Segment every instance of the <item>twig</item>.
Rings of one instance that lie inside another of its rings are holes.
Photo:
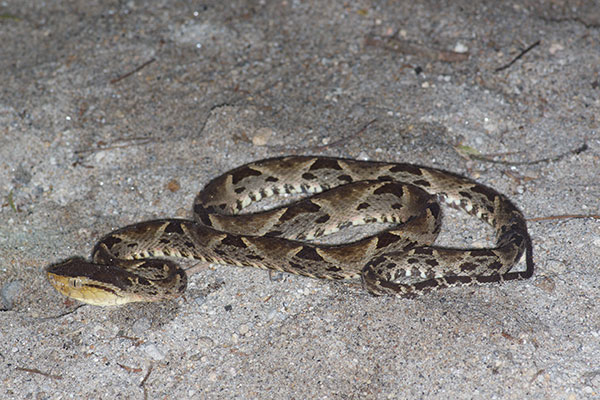
[[[517,343],[521,344],[523,342],[522,340],[515,337],[509,333],[504,331],[502,331],[501,334],[505,339],[510,340]]]
[[[404,54],[409,54],[428,59],[446,62],[459,62],[467,60],[469,57],[469,53],[462,53],[451,51],[432,48],[421,45],[405,40],[400,39],[396,37],[397,33],[387,37],[380,38],[376,36],[367,36],[364,43],[368,46],[379,47],[391,51]]]
[[[53,316],[39,318],[43,321],[48,320],[52,320],[59,319],[66,316],[74,313],[80,308],[85,306],[87,304],[80,304],[73,308],[73,309],[65,311],[66,312]]]
[[[139,338],[123,335],[117,335],[117,338],[127,339],[132,341],[134,346],[136,347],[139,346],[145,342],[144,340]]]
[[[111,80],[109,84],[114,84],[134,74],[152,63],[157,60],[155,58],[151,58],[151,59],[147,61],[133,70]]]
[[[137,138],[123,139],[119,139],[123,142],[128,141],[131,143],[115,144],[105,147],[89,148],[81,150],[75,150],[74,154],[80,155],[81,154],[99,152],[97,151],[112,150],[122,148],[127,148],[127,147],[143,145],[153,142],[152,141],[156,139],[152,137],[135,137]],[[116,143],[119,140],[115,140]]]
[[[512,60],[508,63],[502,66],[495,69],[495,72],[499,72],[512,66],[515,62],[521,58],[527,53],[540,44],[542,42],[539,40],[534,43],[525,49]]]
[[[0,20],[11,20],[17,22],[19,22],[23,20],[19,17],[15,15],[6,13],[2,13],[1,15],[0,13]]]
[[[16,367],[17,370],[23,371],[25,372],[39,374],[53,379],[60,380],[63,378],[59,375],[55,375],[40,371],[39,369],[32,368]]]
[[[560,154],[555,156],[531,161],[507,161],[497,160],[491,159],[487,157],[475,154],[468,154],[469,158],[481,161],[499,164],[508,165],[531,165],[546,162],[552,162],[557,161],[569,155],[574,154],[579,154],[588,149],[587,143],[585,143],[577,148]]]
[[[141,368],[137,368],[131,367],[118,363],[117,364],[118,366],[129,372],[133,372],[137,373],[142,372],[142,370]]]
[[[562,215],[556,215],[541,217],[528,218],[527,220],[533,222],[543,221],[550,220],[575,219],[588,219],[586,218],[595,219],[600,219],[600,214],[566,214]]]
[[[530,380],[530,383],[532,383],[541,375],[545,372],[545,369],[540,369],[534,374]]]
[[[234,106],[236,104],[233,102],[227,101],[219,103],[215,104],[214,104],[210,107],[208,111],[204,120],[200,126],[200,128],[198,131],[198,136],[201,137],[206,126],[208,122],[214,111],[214,110],[218,109],[222,107],[230,106]]]
[[[13,190],[10,190],[9,195],[8,193],[7,200],[8,204],[14,212],[18,212],[19,211],[17,207],[15,206],[13,196]]]
[[[146,374],[140,383],[140,385],[139,385],[143,390],[144,396],[144,400],[145,400],[148,398],[148,394],[147,389],[145,386],[145,384],[151,373],[153,368],[153,366],[151,363]]]
[[[150,365],[146,374],[138,386],[143,387],[147,381],[153,369],[153,364],[150,364]]]

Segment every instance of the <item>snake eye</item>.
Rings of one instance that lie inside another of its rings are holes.
[[[70,279],[69,280],[69,285],[74,288],[81,288],[82,284],[81,285],[81,280],[78,278],[72,278]]]

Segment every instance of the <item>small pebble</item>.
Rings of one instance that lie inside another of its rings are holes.
[[[468,47],[464,44],[460,42],[457,42],[453,50],[454,52],[459,53],[465,53],[468,51]]]
[[[134,323],[132,327],[132,330],[134,334],[138,336],[142,336],[143,335],[149,331],[151,327],[151,323],[149,319],[147,318],[138,318]]]
[[[535,286],[536,286],[544,291],[548,293],[550,293],[554,292],[556,284],[555,284],[554,280],[548,277],[543,277],[536,281]]]
[[[199,306],[203,305],[206,302],[207,298],[207,297],[201,294],[195,297],[194,298],[194,302]]]
[[[212,348],[215,344],[213,340],[209,337],[203,336],[205,337],[199,337],[197,341],[197,347],[200,349]]]
[[[246,324],[242,324],[238,329],[239,334],[243,336],[244,336],[248,333],[250,329],[248,325]]]
[[[5,283],[0,290],[0,295],[2,304],[0,305],[4,310],[10,310],[13,306],[14,301],[16,300],[18,296],[21,292],[24,286],[22,280],[15,280]]]
[[[160,351],[156,345],[152,343],[148,343],[143,346],[143,350],[148,356],[154,360],[159,361],[164,359],[165,357],[164,353]]]
[[[180,189],[180,185],[177,179],[173,179],[169,181],[166,186],[169,191],[174,192],[178,191]]]
[[[564,50],[564,48],[561,44],[554,42],[552,42],[548,50],[549,52],[549,53],[553,55],[560,51]]]
[[[258,146],[264,146],[269,143],[270,138],[274,135],[274,131],[271,128],[265,127],[256,130],[253,137],[252,136],[252,141],[253,145]]]

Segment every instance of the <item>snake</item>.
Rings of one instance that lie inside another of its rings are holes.
[[[193,219],[158,219],[136,223],[113,231],[99,240],[92,250],[91,260],[73,257],[47,267],[46,274],[51,285],[65,296],[90,304],[102,306],[175,299],[185,292],[188,280],[187,272],[176,262],[179,257],[205,262],[274,270],[320,279],[361,281],[364,288],[373,295],[393,295],[410,298],[436,289],[531,278],[534,268],[531,240],[523,213],[504,195],[493,189],[461,175],[435,168],[404,163],[369,161],[321,156],[285,156],[255,161],[233,169],[211,180],[196,196],[193,206]],[[495,232],[495,243],[492,247],[458,248],[435,245],[441,226],[442,204],[461,210],[489,224]],[[373,234],[343,243],[324,243],[318,239],[350,227],[370,223],[383,223],[384,228]],[[248,205],[273,196],[290,194],[304,197],[271,209],[247,212]],[[525,269],[512,271],[525,253]]]

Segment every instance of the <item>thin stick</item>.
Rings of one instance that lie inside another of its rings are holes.
[[[574,154],[579,154],[588,149],[587,143],[585,143],[577,148],[554,156],[536,160],[530,161],[508,161],[496,160],[479,155],[473,154],[468,155],[469,158],[481,161],[498,164],[509,165],[531,165],[546,162],[553,162],[558,161],[563,158],[569,155]]]
[[[511,66],[518,60],[531,50],[540,44],[541,42],[542,41],[538,40],[524,50],[512,60],[508,63],[503,66],[500,67],[495,69],[495,72],[499,72],[510,67]]]
[[[74,151],[74,154],[80,155],[78,154],[92,153],[107,150],[111,150],[130,147],[144,145],[150,143],[154,140],[157,140],[153,137],[137,137],[139,138],[123,139],[120,141],[128,141],[131,143],[115,144],[105,147],[90,148],[79,150]],[[115,142],[120,140],[118,138]]]
[[[133,372],[137,373],[142,372],[142,370],[141,368],[137,368],[131,367],[118,363],[117,364],[117,365],[129,372]]]
[[[563,215],[555,215],[543,217],[540,217],[528,218],[527,221],[535,222],[542,221],[551,220],[574,219],[588,219],[586,218],[595,219],[600,219],[600,215],[598,214],[591,214],[587,215],[583,214],[565,214]]]
[[[140,383],[139,386],[142,387],[144,386],[151,373],[153,369],[153,364],[151,364],[148,369],[147,373],[146,374]]]
[[[147,389],[145,386],[145,384],[151,373],[153,368],[153,364],[150,364],[150,365],[146,374],[140,383],[140,385],[139,385],[143,390],[144,396],[144,400],[145,400],[148,398],[148,394]]]
[[[386,50],[404,54],[414,55],[428,59],[437,60],[445,62],[459,62],[467,60],[469,57],[469,53],[461,53],[452,51],[442,50],[415,43],[407,40],[403,40],[397,37],[398,31],[392,35],[380,38],[380,37],[370,35],[365,38],[365,44],[368,46],[378,47]]]
[[[38,369],[32,368],[16,367],[17,370],[23,371],[25,372],[39,374],[53,379],[60,380],[63,378],[59,375],[55,375],[43,372]]]
[[[147,61],[133,70],[111,80],[109,83],[114,84],[134,74],[152,63],[156,60],[155,58],[151,58],[151,59]]]

